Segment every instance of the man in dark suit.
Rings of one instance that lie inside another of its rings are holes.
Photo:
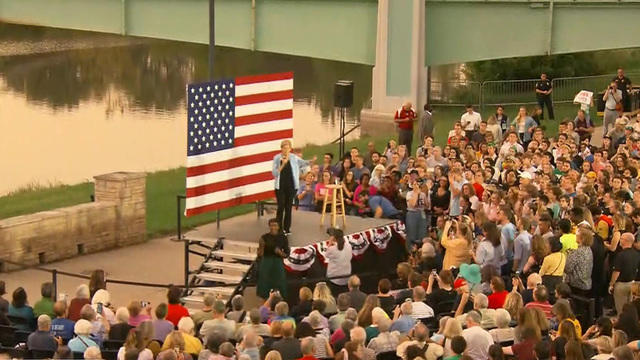
[[[279,352],[283,360],[292,360],[297,359],[302,357],[301,347],[300,340],[294,337],[294,326],[292,322],[283,322],[282,329],[283,339],[273,342],[272,349]]]

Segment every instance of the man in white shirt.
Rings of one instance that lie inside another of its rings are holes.
[[[504,159],[509,155],[509,151],[511,148],[515,148],[516,153],[524,153],[524,149],[518,142],[518,135],[514,132],[510,132],[507,136],[506,140],[500,149],[499,154],[500,159]]]
[[[603,101],[605,101],[604,119],[603,120],[604,134],[607,134],[610,126],[613,126],[615,121],[618,116],[616,109],[616,105],[622,101],[622,90],[617,89],[617,85],[615,81],[611,81],[610,85],[605,91],[603,97]]]
[[[476,310],[471,310],[466,317],[466,322],[467,328],[463,330],[462,335],[465,339],[467,343],[466,354],[475,360],[487,360],[489,347],[494,343],[493,338],[488,331],[485,330],[480,326],[481,316]]]
[[[471,139],[476,131],[478,130],[481,120],[481,115],[473,110],[473,105],[466,105],[466,112],[462,115],[460,120],[462,127],[466,134],[467,138]]]
[[[413,295],[412,310],[411,317],[417,320],[418,319],[434,317],[434,312],[432,308],[424,302],[426,299],[426,292],[422,286],[417,286],[413,288]]]

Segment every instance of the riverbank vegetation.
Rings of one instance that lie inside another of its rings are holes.
[[[79,184],[48,187],[31,187],[0,197],[0,219],[89,202],[93,193],[93,184],[89,182]],[[147,233],[149,237],[164,235],[175,232],[177,219],[176,214],[176,195],[184,193],[185,179],[185,169],[182,167],[174,169],[149,173],[147,179]],[[464,109],[457,107],[437,107],[434,114],[436,143],[442,145],[446,143],[447,134],[453,123],[458,120]],[[354,146],[359,148],[362,152],[366,151],[368,141],[373,141],[379,152],[383,150],[387,142],[391,138],[390,134],[374,136],[364,136],[347,142],[346,147],[347,151]],[[566,117],[573,118],[577,109],[576,105],[563,104],[556,106],[557,119],[554,123],[549,121],[542,123],[551,133],[556,133],[558,121]],[[322,153],[331,152],[337,155],[338,149],[338,144],[327,144],[325,145],[309,145],[303,148],[303,154],[305,158],[310,158],[315,155],[322,160]],[[183,224],[187,229],[216,220],[216,212],[205,214],[183,219]],[[256,206],[249,204],[222,210],[219,215],[224,219],[254,211]],[[512,117],[517,111],[517,106],[508,106],[505,112]],[[482,113],[484,119],[491,115],[494,109],[486,109]],[[421,143],[417,136],[414,140],[414,150]],[[592,118],[596,113],[592,111]]]

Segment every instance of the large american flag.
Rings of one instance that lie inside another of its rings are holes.
[[[272,172],[273,156],[280,152],[280,144],[283,139],[290,139],[293,135],[293,72],[244,77],[187,85],[188,127],[186,189],[186,215],[190,216],[210,211],[274,197],[274,182]]]

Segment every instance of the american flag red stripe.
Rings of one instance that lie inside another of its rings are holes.
[[[234,88],[233,109],[233,119],[228,125],[234,126],[233,147],[190,153],[187,158],[186,215],[190,216],[241,204],[263,200],[274,196],[273,188],[272,159],[280,151],[280,141],[293,138],[293,72],[235,78],[233,85],[227,85]],[[216,139],[212,137],[205,139],[207,144]],[[200,132],[202,127],[189,128]],[[201,101],[196,98],[194,102],[199,105]]]

